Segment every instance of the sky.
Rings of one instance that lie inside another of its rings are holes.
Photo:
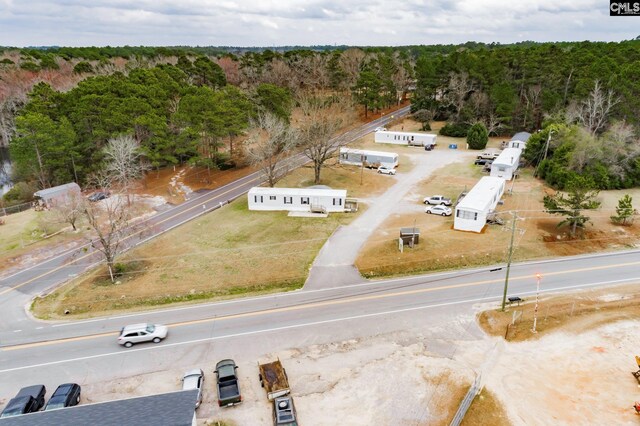
[[[618,41],[632,39],[640,35],[640,16],[609,17],[609,0],[401,0],[131,0],[0,0],[0,46],[120,46],[124,45],[171,46],[179,45],[202,46],[221,46],[346,45],[369,46],[375,45],[456,44],[468,41],[510,43],[527,40],[540,41]]]

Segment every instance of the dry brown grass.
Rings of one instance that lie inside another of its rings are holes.
[[[637,319],[640,315],[640,295],[637,291],[637,285],[623,286],[584,292],[563,296],[542,297],[539,302],[536,330],[536,335],[532,332],[535,302],[533,297],[527,299],[525,303],[518,306],[512,306],[505,312],[498,310],[483,311],[478,316],[478,323],[484,331],[491,335],[504,337],[509,341],[522,341],[541,337],[548,333],[561,329],[565,331],[578,333],[589,329],[593,329],[605,324],[626,319]],[[515,324],[510,325],[516,314]]]
[[[71,315],[89,316],[105,314],[113,310],[126,310],[196,300],[225,298],[261,294],[298,288],[304,283],[310,265],[321,247],[338,225],[350,222],[356,214],[332,214],[327,218],[291,218],[284,212],[252,212],[247,209],[246,197],[242,197],[230,205],[180,227],[128,253],[119,260],[126,270],[117,283],[110,285],[105,268],[99,269],[34,302],[34,313],[41,318],[59,318],[67,308]],[[359,181],[354,181],[351,170],[338,167],[325,172],[323,182],[336,188],[354,188],[350,193],[359,191]],[[311,180],[312,170],[305,167],[292,172],[279,186],[303,186]],[[385,176],[374,173],[365,173],[365,186],[370,190],[376,188],[381,191],[391,182]]]
[[[508,426],[512,424],[509,420],[506,412],[499,401],[496,398],[494,394],[486,389],[484,389],[475,397],[461,424],[463,426]]]
[[[488,265],[505,262],[510,238],[510,211],[518,211],[518,218],[513,261],[571,255],[633,247],[640,238],[640,224],[626,227],[613,225],[610,220],[617,198],[604,194],[600,197],[607,201],[601,210],[590,212],[593,224],[588,226],[583,238],[569,239],[566,227],[556,228],[561,218],[544,212],[542,197],[550,190],[540,181],[533,177],[531,170],[523,170],[520,177],[514,182],[508,182],[507,189],[513,191],[503,197],[504,205],[498,207],[498,212],[504,212],[505,226],[489,225],[480,234],[453,231],[453,218],[432,217],[423,213],[399,213],[391,216],[371,235],[355,264],[364,276],[371,277],[400,275],[470,266]],[[417,184],[417,192],[421,194],[443,194],[455,200],[463,190],[470,190],[482,175],[481,168],[470,163],[456,163],[437,171],[429,178]],[[399,226],[410,226],[415,222],[421,231],[421,242],[415,248],[399,253],[397,242]]]

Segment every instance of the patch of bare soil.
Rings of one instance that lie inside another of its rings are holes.
[[[634,357],[640,346],[640,337],[638,333],[640,308],[636,286],[623,286],[563,296],[545,297],[540,304],[536,334],[532,334],[533,316],[531,303],[511,308],[511,312],[486,311],[479,314],[479,324],[490,334],[506,337],[512,342],[504,347],[498,362],[485,378],[485,387],[495,394],[514,424],[548,425],[637,424],[637,418],[632,407],[634,401],[640,399],[637,380],[629,373],[637,369]],[[521,312],[511,331],[506,333],[507,326],[514,317],[513,312]]]
[[[494,393],[484,388],[475,398],[465,416],[461,424],[463,426],[508,426],[512,424],[510,421],[506,412],[497,398]]]

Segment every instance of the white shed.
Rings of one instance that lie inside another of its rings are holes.
[[[510,180],[512,179],[515,172],[518,169],[519,161],[522,150],[517,148],[505,148],[493,162],[491,165],[491,169],[490,176]]]
[[[382,166],[393,168],[397,167],[398,163],[398,153],[353,149],[342,147],[340,150],[339,161],[341,164],[345,164],[361,166],[372,168]]]
[[[416,146],[426,146],[430,145],[432,146],[436,145],[436,135],[425,133],[409,132],[387,131],[380,130],[375,132],[375,137],[374,139],[376,143],[383,143]]]
[[[531,135],[530,133],[526,132],[517,132],[511,139],[508,144],[509,149],[510,148],[515,148],[523,150],[523,152],[526,147],[526,144]]]
[[[312,212],[344,212],[347,194],[347,190],[335,190],[328,187],[317,186],[319,187],[299,188],[288,188],[254,187],[249,190],[248,195],[248,204],[249,210],[270,211],[289,211]]]
[[[487,215],[495,209],[504,192],[505,186],[505,180],[501,178],[489,177],[484,176],[478,182],[460,202],[455,208],[454,229],[458,230],[475,232],[480,233],[486,224]]]
[[[34,193],[34,197],[41,206],[49,208],[58,203],[67,203],[75,197],[81,197],[81,191],[79,185],[74,182],[65,184],[41,190]]]

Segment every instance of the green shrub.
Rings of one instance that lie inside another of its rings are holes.
[[[448,123],[440,129],[439,134],[444,136],[457,137],[466,137],[470,127],[467,123]]]
[[[468,130],[467,137],[467,143],[470,149],[481,150],[485,148],[488,142],[488,133],[486,127],[481,123],[476,123]]]

